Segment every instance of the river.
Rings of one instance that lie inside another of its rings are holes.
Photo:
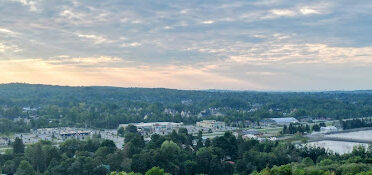
[[[332,141],[324,140],[322,141],[312,142],[305,144],[307,145],[325,148],[329,151],[331,151],[339,154],[343,154],[352,152],[353,148],[353,147],[361,145],[367,148],[369,144],[361,143],[350,142],[338,141]],[[354,139],[371,140],[372,140],[372,130],[366,130],[362,131],[359,131],[343,133],[339,133],[326,135],[326,137],[334,137],[350,139],[356,138]]]

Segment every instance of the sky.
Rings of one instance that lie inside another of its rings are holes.
[[[372,0],[362,0],[355,1],[345,0],[232,0],[103,0],[0,0],[0,83],[21,82],[29,83],[80,86],[160,87],[182,89],[214,89],[237,90],[285,91],[351,90],[362,89],[372,89]]]

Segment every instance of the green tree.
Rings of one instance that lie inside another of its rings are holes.
[[[142,148],[146,145],[145,144],[143,137],[138,133],[127,133],[126,132],[124,140],[126,144],[127,143],[131,142],[132,144],[138,148]]]
[[[306,166],[307,167],[314,165],[314,163],[312,159],[308,157],[307,157],[302,160],[302,164]]]
[[[200,149],[196,152],[196,153],[198,169],[199,170],[198,172],[202,174],[210,174],[211,164],[211,163],[213,156],[212,151],[210,147],[204,147]]]
[[[79,157],[75,159],[73,163],[72,163],[68,169],[71,174],[74,175],[89,175],[94,174],[94,170],[97,165],[91,157],[81,156],[79,156]]]
[[[177,174],[180,168],[180,161],[179,161],[181,149],[180,148],[177,144],[172,141],[164,141],[162,145],[161,146],[160,151],[156,158],[158,160],[158,164],[168,172],[172,173],[173,174]]]
[[[44,152],[42,148],[42,144],[40,143],[36,143],[36,144],[28,146],[25,153],[26,157],[29,161],[33,167],[37,172],[43,172],[45,171],[47,167],[46,162],[46,157]]]
[[[147,143],[146,146],[147,149],[153,149],[160,148],[162,144],[165,140],[165,138],[164,137],[157,134],[153,134],[152,136],[151,134],[151,138],[150,142]]]
[[[312,131],[316,131],[316,132],[320,131],[320,126],[317,124],[316,124],[312,126]]]
[[[123,137],[125,134],[125,129],[122,127],[120,127],[117,132],[118,136],[119,136]]]
[[[16,137],[15,140],[12,145],[13,147],[13,152],[16,154],[20,154],[24,153],[25,149],[25,145],[23,143],[22,139],[21,139],[18,137]]]
[[[19,165],[16,171],[16,175],[34,175],[36,174],[34,170],[29,162],[25,160],[22,160]]]
[[[187,175],[191,175],[196,174],[198,170],[197,169],[197,162],[190,160],[188,160],[184,162],[185,171]]]
[[[2,167],[2,172],[5,174],[14,174],[16,171],[16,166],[14,161],[12,160],[7,160]]]
[[[131,168],[133,171],[137,172],[144,173],[152,167],[156,165],[154,164],[159,162],[155,162],[153,155],[156,153],[154,152],[142,152],[144,153],[134,155],[132,159]]]
[[[145,173],[145,175],[164,175],[167,174],[163,171],[165,170],[158,167],[154,167],[152,168]]]
[[[272,172],[271,173],[275,175],[292,175],[292,167],[289,165],[285,165],[278,167],[274,166],[272,169]]]
[[[197,143],[196,148],[199,149],[203,147],[204,146],[202,136],[202,131],[199,131],[197,138]]]
[[[142,175],[140,173],[136,173],[132,172],[131,173],[121,172],[111,172],[110,175]]]
[[[133,133],[137,133],[137,127],[136,126],[129,124],[131,125],[129,125],[125,128],[125,132]]]
[[[211,146],[211,141],[208,137],[205,142],[205,145],[203,146],[207,147]]]
[[[64,142],[60,144],[60,151],[61,149],[62,153],[67,153],[65,154],[69,157],[73,157],[76,151],[81,150],[83,145],[82,142],[76,139],[69,139]]]

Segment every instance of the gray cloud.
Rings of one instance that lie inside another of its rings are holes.
[[[352,2],[346,0],[336,1],[321,1],[259,0],[249,1],[239,0],[231,2],[227,0],[205,1],[146,1],[142,0],[132,1],[115,0],[111,1],[43,0],[2,0],[0,4],[0,60],[19,59],[36,59],[47,60],[49,64],[53,63],[82,66],[89,60],[89,66],[102,63],[103,58],[116,58],[114,64],[104,64],[108,68],[132,67],[144,66],[153,67],[186,66],[207,73],[209,78],[215,75],[240,83],[222,85],[218,84],[219,88],[243,89],[247,88],[270,89],[333,89],[372,88],[372,84],[364,82],[365,74],[372,74],[372,48],[372,11],[372,3],[367,0]],[[76,59],[60,62],[61,55]],[[201,82],[203,89],[209,83]],[[258,82],[257,86],[250,85]],[[354,86],[346,82],[353,82]],[[250,84],[246,88],[243,84]],[[237,84],[243,87],[236,88]]]

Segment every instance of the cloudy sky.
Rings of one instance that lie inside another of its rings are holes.
[[[339,90],[372,89],[372,1],[368,0],[322,0],[233,0],[155,0],[149,1],[137,0],[0,0],[0,83],[17,82],[68,85],[103,85],[129,87],[160,87],[186,89],[276,90]]]

